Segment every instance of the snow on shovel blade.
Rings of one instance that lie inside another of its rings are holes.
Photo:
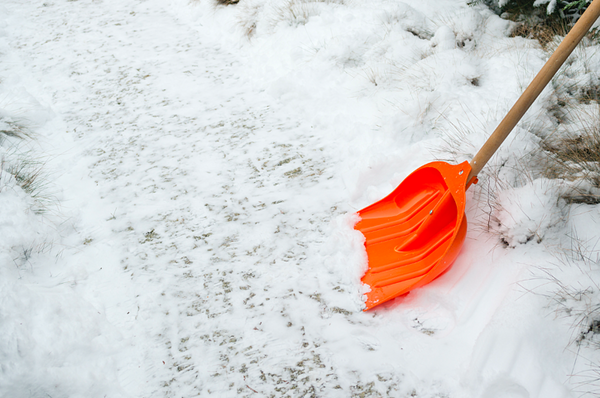
[[[471,169],[468,161],[455,166],[444,162],[432,162],[421,167],[408,176],[393,192],[383,199],[359,211],[361,219],[355,226],[366,238],[365,245],[368,257],[368,270],[361,280],[372,288],[367,295],[366,310],[430,282],[448,269],[457,256],[464,241],[467,228],[466,218],[464,214],[465,204],[466,181]]]

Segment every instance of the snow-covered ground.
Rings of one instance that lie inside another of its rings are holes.
[[[508,37],[511,25],[480,5],[470,7],[465,0],[329,0],[242,0],[235,6],[215,6],[212,0],[5,0],[0,7],[0,117],[2,169],[0,176],[0,395],[4,397],[445,397],[574,397],[594,394],[600,357],[595,349],[600,322],[593,317],[600,301],[597,248],[600,206],[566,203],[558,198],[567,183],[541,178],[534,172],[540,140],[557,128],[554,110],[559,88],[579,70],[589,79],[599,76],[597,46],[577,51],[568,67],[542,95],[468,193],[469,230],[463,251],[451,270],[429,285],[365,313],[360,279],[367,265],[361,234],[353,230],[356,211],[386,195],[414,169],[431,160],[469,161],[548,57],[535,41]],[[15,177],[20,166],[23,173],[41,173],[32,190]],[[6,132],[27,132],[30,138],[7,137]]]

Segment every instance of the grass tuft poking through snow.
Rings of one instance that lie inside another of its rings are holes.
[[[542,143],[544,151],[548,154],[545,173],[549,178],[556,178],[572,182],[572,191],[564,193],[563,198],[570,203],[579,203],[596,204],[600,203],[600,104],[594,102],[590,104],[581,104],[570,109],[568,120],[563,125],[563,134],[550,135]]]
[[[238,4],[239,2],[239,0],[215,0],[215,3],[219,5],[225,5],[223,6]]]
[[[5,119],[0,119],[0,143],[1,145],[6,138],[20,138],[22,139],[30,136],[29,131],[21,124],[10,119],[3,118]]]

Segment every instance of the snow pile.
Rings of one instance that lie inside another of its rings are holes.
[[[530,40],[508,37],[510,25],[485,8],[456,0],[411,2],[371,1],[243,0],[235,6],[217,7],[213,1],[61,0],[45,3],[13,1],[8,1],[1,52],[11,59],[1,67],[5,76],[21,76],[21,86],[56,117],[35,122],[36,152],[45,157],[60,208],[50,221],[30,211],[33,199],[14,184],[0,191],[0,200],[11,212],[2,215],[3,264],[0,391],[7,396],[267,396],[570,397],[569,374],[591,369],[571,346],[593,357],[594,327],[575,343],[571,326],[585,310],[575,293],[558,305],[547,297],[561,297],[548,276],[564,273],[568,293],[577,282],[595,289],[577,267],[564,268],[557,252],[569,242],[564,231],[585,229],[587,243],[595,237],[594,222],[570,216],[550,181],[523,177],[519,167],[533,160],[544,130],[553,126],[554,91],[547,89],[468,194],[469,233],[462,253],[451,270],[431,284],[365,314],[360,277],[367,266],[362,235],[353,229],[357,210],[386,195],[415,168],[436,158],[463,161],[475,153],[546,59],[546,53]],[[53,246],[16,264],[13,260],[34,232]],[[597,205],[585,208],[597,216]]]
[[[552,182],[544,179],[536,179],[531,183],[519,188],[509,188],[500,192],[495,202],[497,224],[494,228],[500,236],[503,243],[513,248],[518,244],[524,244],[532,240],[541,243],[547,234],[552,232],[554,226],[554,232],[562,230],[565,216],[564,211],[559,204],[556,195],[557,189]]]

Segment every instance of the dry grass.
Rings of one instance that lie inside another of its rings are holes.
[[[31,160],[31,156],[27,153],[17,153],[15,149],[13,154],[9,154],[10,162],[5,159],[0,160],[0,170],[5,178],[0,184],[0,193],[8,184],[13,184],[19,187],[34,200],[32,210],[36,213],[41,214],[47,212],[50,204],[57,200],[50,193],[50,183],[44,172],[44,165],[42,162]],[[15,181],[11,183],[10,180]]]
[[[556,99],[555,104],[548,109],[555,119],[556,127],[553,132],[541,131],[537,135],[542,138],[540,145],[541,153],[536,156],[536,169],[543,177],[571,182],[570,189],[561,193],[562,198],[569,203],[578,203],[595,204],[600,203],[600,139],[600,77],[590,52],[585,49],[600,43],[600,32],[596,30],[588,34],[564,66],[553,79],[552,84]],[[548,16],[539,10],[531,10],[526,14],[522,14],[523,10],[516,10],[522,13],[514,12],[508,17],[517,23],[511,36],[520,36],[537,40],[542,48],[549,53],[553,51],[571,28],[567,21],[555,15]]]
[[[543,171],[545,177],[570,181],[583,182],[580,189],[574,188],[568,193],[563,193],[563,198],[570,203],[580,203],[595,204],[600,203],[600,196],[597,191],[600,187],[600,105],[596,103],[576,108],[568,112],[568,120],[562,127],[563,131],[559,134],[553,134],[542,140],[541,147],[545,155],[545,160]]]
[[[238,22],[243,31],[245,35],[248,39],[252,39],[255,33],[261,17],[264,13],[265,3],[260,3],[248,1],[245,1],[239,4]]]
[[[233,5],[239,3],[239,0],[215,0],[216,4],[219,5],[227,6],[228,5]]]
[[[550,44],[554,42],[557,36],[565,36],[569,30],[567,23],[563,20],[553,20],[541,23],[535,18],[531,18],[523,21],[518,21],[511,33],[511,37],[522,37],[537,40],[544,49],[548,50]]]
[[[31,151],[26,149],[28,141],[32,140],[32,135],[29,129],[22,124],[11,119],[0,119],[0,147],[2,150],[0,158],[0,176],[2,176],[2,180],[0,180],[0,192],[8,186],[18,186],[24,191],[35,201],[32,210],[37,213],[44,213],[49,208],[46,206],[54,200],[48,193],[48,188],[49,182],[44,177],[43,169],[44,165],[42,162],[34,160]]]
[[[0,119],[0,146],[6,138],[15,138],[22,139],[30,137],[29,130],[19,123],[12,121],[4,119]]]
[[[597,247],[598,241],[582,241],[574,229],[568,236],[571,243],[570,247],[564,247],[554,253],[557,261],[554,265],[560,268],[577,268],[580,276],[576,281],[566,282],[549,270],[541,269],[546,279],[556,286],[555,290],[547,296],[556,305],[557,315],[573,319],[572,332],[570,344],[572,352],[577,355],[570,375],[572,384],[577,392],[588,393],[592,387],[597,389],[599,385],[600,368],[584,354],[580,353],[582,348],[586,348],[594,350],[600,349],[600,313],[599,296],[600,288],[597,277],[597,271],[600,264],[600,252]],[[588,370],[575,372],[576,364],[581,361],[587,362]]]
[[[275,16],[272,22],[273,27],[281,21],[285,21],[292,26],[298,26],[307,24],[310,18],[319,14],[321,10],[319,3],[332,4],[343,4],[345,0],[287,0],[282,2],[280,6],[275,11]]]
[[[21,162],[6,167],[5,170],[13,176],[18,186],[19,186],[32,197],[35,198],[39,197],[42,186],[40,183],[40,177],[42,174],[43,165],[28,161],[19,161]]]
[[[568,33],[572,25],[567,19],[562,18],[556,14],[547,15],[545,11],[545,7],[530,7],[525,9],[522,7],[513,7],[502,15],[516,23],[511,33],[511,37],[522,37],[537,40],[545,51],[553,51],[556,44],[557,38],[562,38]],[[600,31],[597,29],[590,32],[586,35],[584,40],[588,40],[597,43],[600,41]]]

